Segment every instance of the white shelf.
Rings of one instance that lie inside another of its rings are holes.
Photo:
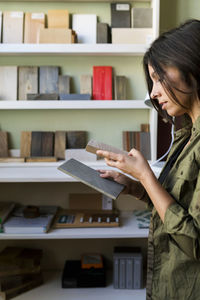
[[[84,288],[62,289],[61,286],[61,272],[49,272],[44,274],[45,283],[39,287],[35,288],[32,290],[20,295],[14,298],[17,300],[34,300],[38,299],[47,300],[92,300],[104,300],[111,299],[120,300],[124,299],[129,300],[145,300],[146,296],[146,290],[144,289],[133,290],[125,289],[114,289],[111,283],[106,288]],[[112,280],[111,276],[110,281]]]
[[[56,101],[47,101],[49,100],[43,101],[7,101],[4,100],[0,101],[0,110],[16,110],[49,109],[92,109],[151,109],[145,105],[143,100],[110,100],[112,101],[106,100],[81,100],[67,101],[69,100],[63,101],[60,100]]]
[[[149,45],[139,44],[0,44],[0,56],[3,55],[58,55],[89,55],[89,56],[93,55],[97,56],[97,55],[126,56],[139,56],[144,54],[147,49]]]
[[[132,212],[125,212],[127,213],[122,213],[121,218],[121,227],[105,228],[77,228],[57,229],[51,230],[47,233],[41,234],[10,234],[0,233],[0,240],[31,240],[58,239],[99,239],[122,238],[147,238],[149,230],[147,229],[139,229],[137,226],[136,219],[133,217]]]

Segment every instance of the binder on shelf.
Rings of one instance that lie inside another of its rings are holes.
[[[18,99],[21,100],[27,100],[27,94],[34,93],[38,93],[38,67],[28,67],[24,66],[26,67],[20,67],[18,68],[19,72],[18,85]]]
[[[43,13],[34,13],[27,12],[25,13],[25,17],[24,36],[24,43],[39,43],[39,37],[40,29],[43,29],[45,26],[45,14]]]
[[[0,66],[0,100],[11,100],[9,101],[17,100],[17,66]],[[9,81],[8,79],[9,77]]]
[[[152,12],[153,14],[152,8],[147,8],[135,7],[133,8],[132,9],[132,27],[135,28],[152,28],[153,24],[152,23]]]
[[[129,3],[111,3],[111,27],[114,28],[130,28],[131,26],[131,7]]]
[[[97,40],[96,36],[97,26],[97,16],[93,14],[73,14],[72,19],[72,29],[76,32],[77,36],[78,43],[91,44],[96,44],[96,40]]]
[[[149,45],[153,40],[153,32],[152,28],[112,28],[112,43],[115,44],[143,44],[149,46]]]
[[[68,44],[74,43],[75,37],[75,32],[70,29],[60,28],[43,28],[45,29],[40,29],[39,36],[39,43],[43,44],[47,43],[46,44]]]
[[[18,44],[23,43],[23,33],[24,17],[24,13],[20,11],[4,11],[3,14],[3,43],[16,43]]]
[[[93,100],[111,100],[113,99],[112,80],[112,67],[110,66],[93,66]]]
[[[47,93],[49,94],[51,93],[58,94],[58,89],[59,71],[59,67],[51,66],[43,66],[39,68],[39,93],[43,94]]]
[[[121,289],[125,289],[126,287],[126,260],[124,258],[120,258],[119,261],[120,272],[119,273],[119,288]]]
[[[48,28],[63,28],[68,29],[69,27],[69,14],[68,10],[48,10]]]
[[[9,156],[8,145],[8,133],[4,131],[0,131],[0,157],[4,157],[4,158]]]

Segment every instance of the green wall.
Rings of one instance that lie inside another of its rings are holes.
[[[15,110],[4,110],[0,112],[0,129],[10,131],[10,137],[9,144],[10,148],[19,148],[20,144],[20,132],[23,130],[88,130],[90,138],[95,138],[104,142],[110,143],[121,148],[122,144],[121,132],[124,130],[140,130],[140,123],[148,122],[148,110],[82,110],[84,111],[76,110]],[[27,56],[23,57],[19,56],[0,57],[0,65],[56,65],[61,67],[62,74],[67,74],[71,76],[72,80],[72,92],[79,93],[80,85],[80,74],[92,74],[92,65],[113,65],[115,74],[120,75],[126,75],[128,79],[128,85],[127,89],[128,99],[144,99],[146,90],[142,68],[142,57],[134,57],[116,56],[112,57],[104,56],[57,56]],[[67,3],[56,1],[51,3],[39,2],[32,3],[27,1],[25,2],[0,2],[0,10],[4,11],[9,10],[17,10],[47,13],[48,9],[52,9],[56,8],[60,9],[67,8],[70,13],[95,13],[99,16],[99,21],[110,23],[110,3]],[[161,0],[161,9],[160,28],[162,32],[175,26],[189,18],[198,18],[198,14],[200,15],[200,0]],[[147,6],[147,3],[137,3],[133,2],[132,6]]]

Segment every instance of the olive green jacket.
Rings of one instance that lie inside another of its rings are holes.
[[[163,186],[176,201],[168,208],[165,215],[164,224],[161,220],[155,209],[153,207],[148,244],[148,259],[147,282],[147,299],[156,300],[200,300],[200,116],[193,125],[189,125],[175,132],[175,137],[173,145],[167,160],[168,161],[171,156],[183,142],[187,138],[191,135],[190,144],[186,146],[177,159],[163,183]]]

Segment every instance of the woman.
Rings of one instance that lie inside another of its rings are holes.
[[[132,149],[127,156],[99,150],[97,154],[103,156],[109,166],[116,167],[123,172],[132,176],[139,181],[135,181],[124,175],[113,171],[100,171],[103,178],[112,177],[118,182],[125,184],[127,192],[146,202],[153,207],[148,244],[147,293],[147,299],[158,300],[200,300],[200,171],[200,50],[200,20],[189,20],[178,28],[165,33],[155,40],[145,55],[143,62],[149,93],[154,107],[171,121],[173,117],[185,116],[185,126],[175,132],[175,137],[173,145],[159,179],[155,177],[148,163],[139,151]]]

